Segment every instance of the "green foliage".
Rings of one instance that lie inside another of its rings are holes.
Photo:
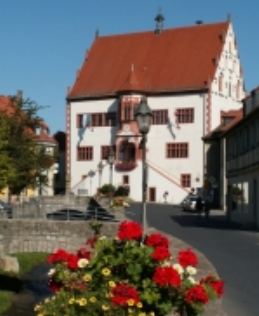
[[[46,182],[46,177],[42,176],[42,172],[47,169],[54,163],[53,158],[40,149],[34,139],[34,132],[40,124],[41,120],[37,115],[39,108],[36,103],[27,99],[26,100],[22,99],[12,98],[13,109],[14,109],[13,113],[9,115],[0,112],[0,190],[8,186],[11,194],[18,194],[25,188],[31,186],[35,186],[40,177],[41,184],[42,183]]]
[[[115,191],[115,186],[114,186],[111,184],[105,184],[99,189],[100,193],[101,193],[105,195],[108,194],[113,194]]]
[[[30,271],[36,266],[46,261],[47,256],[48,254],[47,253],[39,252],[32,252],[28,253],[19,253],[13,254],[18,260],[20,268],[20,275],[23,275]]]
[[[12,301],[12,293],[11,293],[7,291],[0,291],[0,315],[4,315],[4,311],[5,312],[10,308]]]
[[[118,186],[118,187],[115,192],[114,195],[117,196],[128,196],[129,194],[129,187],[127,186]]]

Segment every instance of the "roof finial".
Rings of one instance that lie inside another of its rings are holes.
[[[159,8],[158,13],[155,18],[154,20],[156,21],[156,25],[155,34],[160,34],[162,32],[163,28],[164,17],[161,12],[161,8]]]
[[[227,21],[230,22],[231,22],[231,14],[229,12],[227,15]]]
[[[99,29],[97,28],[95,32],[95,39],[97,39],[99,37],[100,33]]]

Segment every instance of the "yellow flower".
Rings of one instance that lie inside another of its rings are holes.
[[[131,299],[127,300],[128,307],[129,306],[134,306],[135,301],[132,299]]]
[[[133,314],[134,312],[134,310],[130,308],[129,307],[128,312],[129,314]]]
[[[92,276],[90,274],[86,274],[83,276],[83,280],[86,282],[90,282],[92,280]]]
[[[68,303],[71,305],[75,303],[75,299],[73,297],[69,299]]]
[[[94,297],[90,297],[89,301],[92,303],[96,303],[97,300],[96,297],[92,296]]]
[[[43,313],[39,313],[39,314],[36,315],[38,316],[44,316],[44,314]]]
[[[84,306],[87,305],[87,300],[84,298],[80,298],[82,299],[78,299],[77,302],[80,306]]]
[[[108,305],[104,304],[102,306],[102,310],[105,311],[109,310],[110,308]]]
[[[109,281],[109,283],[108,281],[109,287],[114,288],[116,285],[117,284],[113,281]]]
[[[137,305],[138,308],[142,308],[143,306],[144,305],[140,302],[138,302]]]
[[[101,272],[105,277],[109,276],[111,274],[111,270],[107,268],[103,268]]]
[[[153,311],[149,313],[149,316],[155,316],[155,311],[154,313]]]
[[[146,316],[146,313],[145,312],[141,312],[137,315],[140,316]]]

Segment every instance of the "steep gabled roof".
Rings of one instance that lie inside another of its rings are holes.
[[[118,35],[98,37],[94,42],[84,62],[76,80],[68,96],[68,99],[113,96],[126,88],[149,93],[162,93],[205,89],[208,87],[209,81],[213,79],[216,68],[216,61],[221,54],[224,42],[224,37],[227,32],[229,26],[229,22],[224,22],[220,23],[196,25],[192,26],[163,30],[159,35],[152,32],[146,32]],[[134,80],[130,80],[130,76],[135,76]],[[134,65],[134,72],[132,72],[132,65]],[[134,83],[131,88],[130,82]]]

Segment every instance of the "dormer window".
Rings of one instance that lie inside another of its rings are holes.
[[[36,135],[39,136],[41,131],[41,128],[40,127],[36,127],[35,132]]]

